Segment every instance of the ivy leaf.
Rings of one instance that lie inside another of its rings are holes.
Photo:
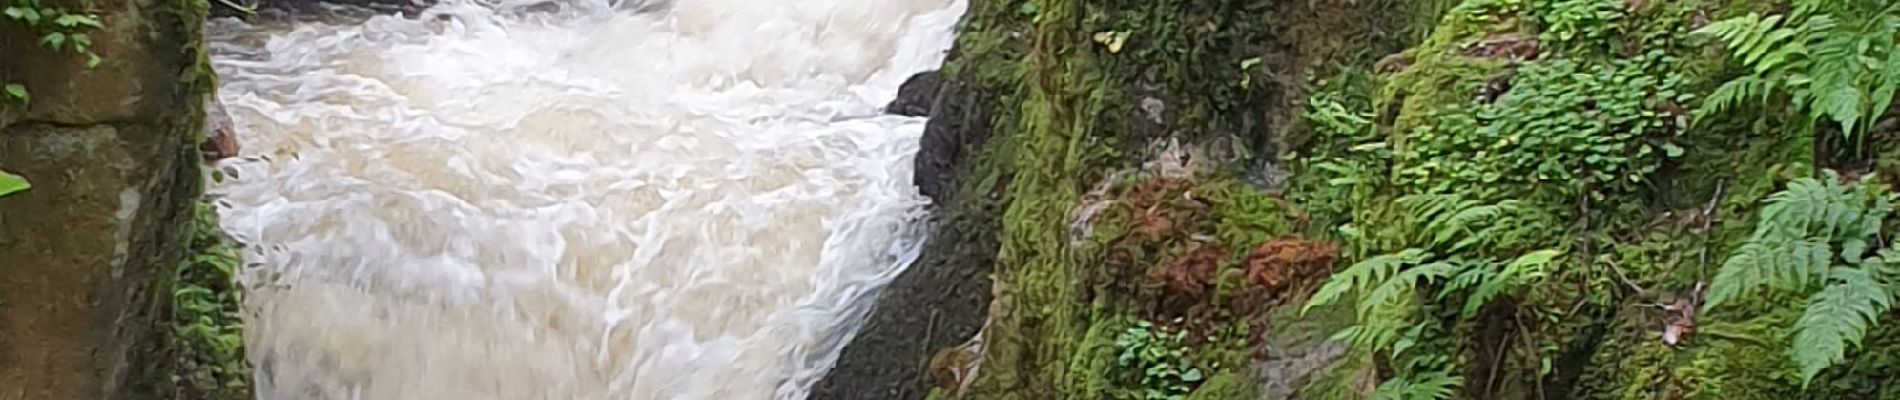
[[[7,97],[18,100],[22,103],[28,103],[30,100],[30,96],[26,88],[20,84],[6,84],[4,87],[4,91]]]
[[[0,197],[4,197],[25,190],[30,189],[31,185],[22,177],[4,171],[0,171]]]
[[[1672,143],[1663,143],[1661,147],[1662,147],[1665,153],[1666,157],[1673,158],[1681,156],[1685,150],[1680,147]]]
[[[65,44],[67,38],[65,34],[60,32],[52,32],[46,34],[42,37],[41,44],[49,49],[57,51]]]
[[[63,14],[54,20],[54,23],[59,26],[68,28],[81,27],[101,28],[103,26],[97,18],[89,15],[75,14]]]
[[[1183,381],[1190,382],[1195,382],[1199,381],[1203,378],[1201,370],[1197,368],[1189,368],[1181,377]]]

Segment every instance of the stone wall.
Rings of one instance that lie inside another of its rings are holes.
[[[204,123],[204,105],[213,83],[202,49],[205,6],[202,0],[106,0],[86,3],[70,0],[50,0],[45,5],[98,12],[105,27],[89,34],[103,63],[87,70],[83,57],[50,51],[36,45],[39,34],[16,23],[0,22],[0,81],[25,85],[32,97],[26,106],[11,101],[0,107],[0,168],[25,176],[35,188],[0,200],[0,389],[0,399],[85,399],[154,398],[166,368],[161,332],[169,308],[171,269],[183,257],[193,201],[203,192],[197,149]]]

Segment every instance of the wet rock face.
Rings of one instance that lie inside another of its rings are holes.
[[[920,140],[919,151],[914,160],[913,181],[923,195],[932,199],[933,203],[941,206],[950,204],[954,195],[956,174],[989,139],[991,131],[987,95],[961,82],[936,83],[937,78],[928,78],[930,86],[938,86],[928,112],[930,119]]]
[[[163,399],[158,387],[174,368],[162,357],[171,288],[164,285],[184,255],[193,204],[203,193],[197,148],[211,76],[201,57],[203,14],[188,2],[139,0],[95,3],[105,28],[88,33],[102,62],[88,71],[73,56],[41,49],[18,24],[0,24],[0,75],[13,77],[31,93],[31,103],[0,105],[0,168],[31,180],[33,189],[0,198],[0,389],[0,399]],[[73,7],[77,2],[49,0],[48,7]]]
[[[882,291],[869,321],[841,354],[833,369],[813,389],[811,400],[903,400],[924,398],[933,386],[928,377],[941,374],[928,364],[944,349],[955,348],[974,337],[982,327],[993,294],[989,277],[996,261],[1003,203],[998,196],[1011,179],[1004,175],[988,186],[977,183],[982,177],[972,171],[973,156],[990,137],[990,108],[996,106],[994,98],[961,81],[943,81],[935,72],[916,75],[908,81],[888,111],[930,116],[916,158],[914,184],[937,204],[937,224],[919,259]],[[953,193],[958,187],[967,188],[972,193]]]
[[[896,98],[885,107],[885,111],[890,114],[919,117],[928,117],[936,102],[942,79],[939,73],[935,71],[928,71],[913,75],[900,86]]]

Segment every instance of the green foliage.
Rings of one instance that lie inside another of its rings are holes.
[[[1891,265],[1900,264],[1900,254],[1890,249],[1880,251],[1876,257],[1867,256],[1880,239],[1880,227],[1892,210],[1892,196],[1885,186],[1871,183],[1845,184],[1831,170],[1825,179],[1803,178],[1790,183],[1787,189],[1770,197],[1752,236],[1722,266],[1711,285],[1704,310],[1712,310],[1721,305],[1748,300],[1762,290],[1811,294],[1795,327],[1794,340],[1788,352],[1801,369],[1803,382],[1808,382],[1827,367],[1842,361],[1849,346],[1857,346],[1868,330],[1890,306],[1900,289],[1893,284]]]
[[[9,83],[4,85],[4,89],[5,97],[12,100],[25,104],[30,102],[30,95],[24,86],[16,83]]]
[[[1370,257],[1334,274],[1309,300],[1301,311],[1339,302],[1349,293],[1354,293],[1355,323],[1334,336],[1361,354],[1385,354],[1389,359],[1416,365],[1413,373],[1404,373],[1380,386],[1383,398],[1445,398],[1462,380],[1449,372],[1448,361],[1430,354],[1408,354],[1415,346],[1437,334],[1418,319],[1427,312],[1419,300],[1450,301],[1463,305],[1456,319],[1471,320],[1486,305],[1502,297],[1515,296],[1543,281],[1562,253],[1553,249],[1519,252],[1513,249],[1536,247],[1555,225],[1550,215],[1523,202],[1511,200],[1488,203],[1453,194],[1404,196],[1397,201],[1407,217],[1403,229],[1407,247],[1402,250]]]
[[[173,294],[173,346],[179,366],[172,376],[176,398],[219,400],[250,399],[249,382],[251,371],[244,354],[241,311],[242,295],[235,278],[241,263],[236,244],[222,238],[218,227],[216,213],[210,206],[200,203],[197,207],[191,241],[193,253],[179,267]]]
[[[29,189],[31,186],[23,177],[0,170],[0,197],[5,197],[9,195]]]
[[[1747,74],[1726,82],[1696,111],[1700,120],[1745,104],[1778,104],[1773,100],[1787,98],[1794,109],[1808,116],[1811,122],[1826,119],[1839,125],[1846,137],[1869,128],[1891,104],[1900,85],[1900,50],[1896,50],[1896,35],[1900,35],[1900,2],[1877,0],[1796,0],[1790,13],[1765,16],[1755,13],[1718,21],[1696,31],[1722,41],[1732,59],[1748,69]]]
[[[1662,158],[1679,155],[1682,150],[1669,140],[1680,128],[1673,117],[1659,110],[1664,102],[1687,102],[1693,96],[1681,90],[1683,77],[1672,72],[1677,61],[1659,51],[1640,58],[1588,64],[1561,59],[1522,68],[1512,81],[1511,90],[1495,103],[1471,103],[1440,108],[1432,119],[1437,123],[1418,126],[1408,137],[1407,147],[1397,153],[1399,182],[1420,191],[1441,193],[1480,187],[1542,188],[1566,200],[1587,192],[1600,200],[1612,194],[1631,193],[1648,180]]]
[[[1192,364],[1188,357],[1185,331],[1170,332],[1145,321],[1139,321],[1117,336],[1114,343],[1117,350],[1115,363],[1110,370],[1111,376],[1119,377],[1125,385],[1112,393],[1114,399],[1141,400],[1182,400],[1204,379],[1202,370]]]
[[[1625,34],[1622,20],[1626,18],[1625,7],[1626,2],[1618,0],[1532,0],[1531,11],[1541,19],[1543,29],[1539,41],[1552,47],[1582,52],[1603,51],[1619,37]]]
[[[1429,400],[1454,398],[1455,392],[1463,385],[1463,378],[1452,375],[1449,371],[1449,362],[1442,356],[1416,358],[1408,363],[1407,369],[1420,371],[1381,383],[1369,397],[1373,400]]]
[[[92,40],[87,32],[104,27],[97,13],[45,5],[41,0],[5,0],[4,8],[0,8],[0,15],[7,20],[25,26],[39,35],[38,45],[55,52],[66,51],[86,57],[86,69],[94,68],[101,62],[101,58],[91,50]],[[6,98],[26,105],[31,99],[26,87],[17,83],[6,83],[3,87]]]

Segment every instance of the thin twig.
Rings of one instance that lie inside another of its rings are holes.
[[[1515,323],[1526,346],[1527,356],[1532,359],[1534,365],[1538,367],[1540,372],[1534,381],[1539,400],[1547,400],[1544,388],[1544,378],[1541,373],[1541,360],[1534,342],[1532,342],[1530,333],[1523,323],[1521,314],[1514,316]]]
[[[1718,181],[1714,192],[1702,211],[1701,237],[1702,245],[1698,255],[1698,282],[1707,280],[1706,268],[1708,264],[1708,250],[1712,223],[1718,211],[1717,206],[1725,191],[1726,178]]]
[[[1620,281],[1634,290],[1638,294],[1645,293],[1647,290],[1636,283],[1627,276],[1620,268],[1614,260],[1611,260],[1607,263],[1613,273],[1618,277]]]

